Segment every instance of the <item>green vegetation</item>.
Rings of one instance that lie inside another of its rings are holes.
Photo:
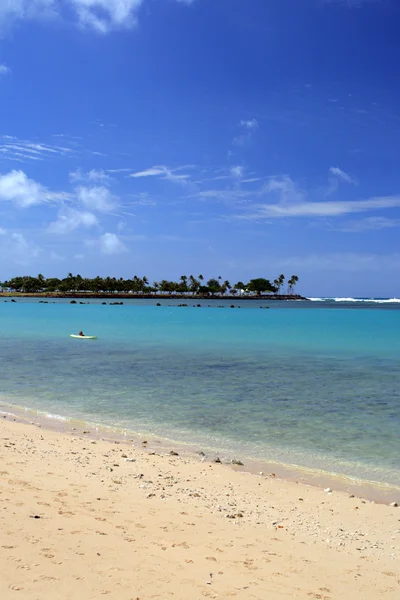
[[[218,296],[244,294],[248,295],[281,294],[285,280],[285,275],[281,275],[271,283],[269,279],[261,278],[252,279],[247,283],[240,281],[233,285],[227,280],[223,280],[221,276],[204,281],[203,275],[195,276],[182,275],[178,281],[163,280],[155,282],[151,285],[147,277],[139,277],[135,275],[132,279],[115,278],[107,277],[103,278],[98,276],[91,279],[70,273],[64,279],[52,278],[47,279],[41,274],[35,277],[29,276],[16,277],[0,283],[0,287],[5,291],[28,294],[33,293],[53,294],[82,293],[97,293],[144,294],[169,295],[174,294],[200,296]],[[295,286],[298,280],[298,276],[294,275],[287,281],[287,295],[293,295]]]

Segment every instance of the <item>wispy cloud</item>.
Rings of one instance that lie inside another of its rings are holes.
[[[239,126],[244,128],[247,129],[252,130],[258,128],[258,123],[257,119],[253,118],[254,119],[246,120],[242,120],[239,122]]]
[[[245,171],[243,166],[233,166],[232,168],[231,166],[230,172],[231,176],[235,178],[240,179],[244,176],[244,173]]]
[[[60,157],[64,157],[73,154],[74,150],[70,148],[63,146],[41,143],[34,142],[17,138],[17,137],[5,135],[0,137],[0,160],[1,158],[18,162],[41,161]]]
[[[330,167],[329,172],[330,170],[330,174],[345,182],[350,184],[357,185],[358,182],[344,171],[338,167]]]
[[[117,29],[130,29],[136,25],[141,8],[148,0],[6,0],[2,0],[0,7],[0,27],[9,26],[20,20],[50,18],[63,18],[67,15],[71,15],[75,23],[83,29],[93,30],[100,34],[106,34]],[[193,0],[175,0],[182,4],[191,5]]]
[[[253,220],[296,217],[338,217],[349,214],[394,208],[400,207],[400,196],[389,196],[385,197],[375,197],[367,200],[351,201],[308,202],[269,204],[265,204],[253,205],[249,211],[241,215],[237,215],[237,218],[244,219]]]
[[[381,216],[372,216],[357,220],[347,222],[334,228],[339,231],[352,233],[357,232],[374,231],[391,228],[396,228],[400,227],[400,219],[396,218],[392,218],[392,219]]]
[[[111,182],[112,178],[102,169],[97,170],[93,169],[87,172],[82,172],[81,169],[77,169],[69,173],[69,178],[72,183],[80,181],[95,183],[101,182],[106,184]]]
[[[48,232],[62,235],[70,233],[75,230],[82,227],[85,228],[90,228],[98,225],[98,221],[96,216],[93,213],[85,211],[80,211],[70,208],[62,208],[59,213],[56,220],[49,225]]]
[[[41,249],[34,243],[30,241],[20,232],[4,232],[4,235],[0,235],[0,259],[5,256],[8,264],[12,263],[23,266],[26,266],[32,263],[41,253]]]
[[[238,126],[242,131],[239,135],[235,136],[233,140],[233,144],[237,146],[242,146],[247,144],[252,138],[253,134],[259,125],[258,120],[254,118],[252,119],[239,121]]]
[[[0,77],[6,75],[10,74],[11,73],[11,69],[6,65],[4,64],[0,64]]]
[[[190,175],[180,173],[182,170],[191,168],[191,166],[185,166],[179,167],[172,169],[164,165],[160,165],[158,166],[154,166],[145,170],[134,173],[128,176],[134,178],[154,177],[158,177],[172,182],[179,183],[185,183],[190,179]]]
[[[118,206],[118,199],[110,191],[106,186],[99,186],[87,187],[81,186],[76,189],[78,201],[87,209],[105,213],[109,213],[115,210]]]
[[[358,8],[364,5],[372,3],[377,3],[383,1],[381,0],[321,0],[319,1],[323,4],[327,4],[335,5],[333,4],[341,5],[345,6],[349,8]]]

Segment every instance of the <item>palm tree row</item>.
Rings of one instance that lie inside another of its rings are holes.
[[[147,276],[139,277],[135,275],[130,279],[107,277],[84,278],[80,275],[69,274],[64,278],[46,278],[41,274],[35,277],[29,276],[15,277],[0,284],[0,288],[13,292],[26,293],[98,293],[163,294],[219,295],[254,294],[260,295],[264,293],[281,294],[285,281],[285,276],[282,274],[271,283],[269,279],[261,278],[252,279],[247,283],[240,281],[232,285],[228,280],[223,280],[221,276],[205,281],[203,275],[193,276],[182,275],[178,281],[174,281],[163,279],[150,284]],[[293,295],[295,286],[298,280],[298,276],[294,275],[287,281],[287,294]]]

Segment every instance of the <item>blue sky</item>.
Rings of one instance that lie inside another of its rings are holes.
[[[311,296],[400,296],[400,172],[397,161],[400,138],[400,81],[398,77],[400,4],[397,0],[8,0],[0,2],[0,280],[22,273],[64,276],[70,271],[86,276],[148,276],[151,281],[188,274],[221,275],[233,282],[259,276],[274,278],[280,273],[299,275],[298,291]]]

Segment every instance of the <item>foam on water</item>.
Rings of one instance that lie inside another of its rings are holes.
[[[315,302],[344,302],[348,303],[355,302],[355,303],[360,302],[366,303],[387,304],[393,304],[400,303],[400,299],[396,298],[364,298],[342,297],[311,297],[307,300]]]

